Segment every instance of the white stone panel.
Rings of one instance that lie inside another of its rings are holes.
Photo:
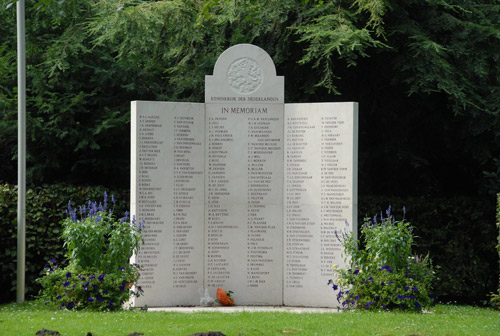
[[[312,104],[285,104],[285,157],[284,208],[285,218],[284,305],[320,307],[332,307],[338,304],[331,288],[327,286],[328,280],[334,278],[333,265],[343,266],[342,247],[334,232],[350,231],[357,226],[357,103],[316,103]]]
[[[143,286],[145,295],[135,300],[135,305],[162,306],[191,305],[199,303],[198,287],[203,286],[204,208],[204,139],[205,129],[204,104],[133,101],[132,106],[132,149],[131,212],[139,220],[145,220],[144,241],[135,260],[142,268],[138,285]]]
[[[282,305],[283,218],[282,214],[283,194],[283,78],[276,76],[274,65],[268,54],[258,47],[250,45],[238,45],[227,50],[220,56],[215,66],[213,76],[206,76],[206,125],[207,129],[206,188],[207,192],[206,225],[206,247],[205,282],[213,296],[218,287],[233,291],[237,304],[264,305]]]

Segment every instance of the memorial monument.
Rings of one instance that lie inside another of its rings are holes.
[[[265,51],[253,45],[241,44],[228,49],[217,59],[212,76],[206,76],[205,103],[154,102],[132,101],[131,196],[131,213],[141,220],[145,219],[144,242],[135,260],[142,268],[140,283],[146,294],[134,301],[135,306],[163,306],[198,305],[200,301],[199,289],[206,286],[213,298],[218,287],[233,291],[236,305],[279,305],[325,307],[337,307],[336,297],[327,283],[334,275],[332,265],[343,265],[342,248],[334,231],[356,231],[357,205],[357,145],[358,103],[326,103],[284,104],[284,77],[277,76],[273,61]]]

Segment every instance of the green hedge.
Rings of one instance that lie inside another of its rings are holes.
[[[495,198],[480,199],[467,197],[435,198],[409,198],[373,196],[359,196],[359,224],[365,215],[373,216],[391,205],[396,218],[401,218],[403,205],[407,210],[406,217],[415,227],[416,232],[417,252],[424,255],[429,252],[435,265],[440,266],[435,292],[441,300],[455,300],[462,303],[481,303],[487,300],[489,293],[497,291],[499,278],[498,255],[500,244],[497,240],[498,233],[495,227]],[[27,190],[26,247],[26,282],[27,298],[36,295],[39,289],[34,280],[40,275],[49,259],[54,258],[62,262],[64,252],[60,236],[61,232],[60,221],[64,218],[68,200],[72,200],[73,204],[80,205],[90,200],[102,200],[105,187],[79,187],[64,185],[47,185]],[[5,290],[1,291],[0,303],[15,300],[17,232],[17,189],[13,186],[5,184],[0,186],[0,257],[2,261],[0,265],[0,284]],[[114,195],[118,203],[115,213],[119,214],[128,209],[129,194],[127,190],[107,191]]]
[[[499,233],[497,241],[498,241],[497,248],[498,253],[500,259],[500,193],[498,193],[497,196],[497,211],[496,216],[497,222],[496,222]]]
[[[497,227],[499,232],[497,242],[498,242],[497,247],[498,254],[500,259],[500,193],[498,193],[497,196],[497,204],[496,221]],[[500,309],[500,271],[499,273],[499,277],[498,290],[495,295],[497,299],[495,300],[494,300],[497,307],[498,308]],[[500,265],[500,261],[499,262],[499,267]]]
[[[46,185],[32,189],[28,189],[26,195],[26,275],[25,290],[28,298],[38,294],[39,287],[34,280],[41,275],[48,260],[54,258],[59,262],[63,261],[64,254],[60,222],[64,217],[69,199],[75,205],[81,205],[90,200],[102,200],[105,191],[104,187],[79,187],[64,185]],[[16,296],[17,250],[17,186],[2,184],[0,188],[0,261],[0,286],[4,289],[0,293],[0,302],[14,301]],[[117,202],[116,213],[121,214],[128,208],[129,196],[127,191],[113,191],[107,190],[109,194],[113,194]]]
[[[495,197],[485,199],[465,197],[433,198],[429,197],[413,198],[366,196],[359,199],[359,223],[363,223],[362,219],[366,215],[372,216],[386,209],[390,204],[396,217],[400,219],[403,215],[403,205],[407,209],[406,218],[415,227],[416,241],[417,245],[416,249],[419,254],[425,254],[429,252],[434,264],[440,266],[437,274],[438,278],[434,287],[436,294],[441,301],[456,301],[462,303],[475,303],[482,304],[488,302],[488,295],[496,290],[498,283],[498,255],[496,251],[496,238],[498,234],[495,227]]]

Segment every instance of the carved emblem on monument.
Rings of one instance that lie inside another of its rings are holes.
[[[250,94],[256,91],[261,86],[263,79],[263,74],[261,69],[258,63],[254,60],[250,58],[245,57],[235,60],[230,66],[227,75],[230,87],[236,92],[240,94]]]

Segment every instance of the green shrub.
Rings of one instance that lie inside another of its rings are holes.
[[[139,296],[142,290],[139,286],[136,292],[132,288],[139,276],[139,270],[137,265],[130,265],[129,261],[133,253],[138,251],[142,236],[141,230],[144,224],[132,218],[131,223],[127,211],[122,219],[115,218],[112,209],[108,209],[108,197],[104,192],[104,203],[90,202],[80,207],[78,212],[69,201],[67,213],[68,217],[63,222],[63,234],[64,244],[67,249],[68,266],[64,268],[57,267],[55,259],[49,260],[50,265],[46,266],[47,274],[37,280],[42,284],[41,297],[46,303],[62,308],[75,309],[81,308],[102,309],[117,309],[133,295]],[[112,203],[115,204],[113,196]]]
[[[430,306],[432,302],[430,294],[434,273],[429,256],[423,258],[412,254],[413,238],[413,228],[406,220],[396,221],[390,212],[390,206],[386,218],[381,216],[379,223],[376,216],[372,219],[366,218],[361,230],[361,241],[355,240],[352,233],[344,233],[342,239],[337,233],[337,238],[343,243],[345,254],[345,259],[349,268],[336,270],[338,275],[336,281],[330,280],[333,289],[338,291],[337,299],[345,310],[353,308],[376,310],[382,309],[386,310],[397,309],[419,311]]]
[[[85,204],[88,200],[102,197],[105,187],[74,186],[59,184],[54,185],[43,185],[39,187],[27,189],[26,198],[26,257],[25,272],[26,282],[25,287],[27,298],[31,298],[38,293],[41,287],[35,280],[43,273],[43,269],[51,258],[63,262],[64,253],[61,222],[65,216],[64,212],[67,206],[68,197],[79,204]],[[0,286],[5,289],[0,292],[0,303],[15,300],[16,294],[17,244],[17,187],[9,184],[0,184],[0,257],[2,261],[0,265]],[[113,190],[112,192],[118,200],[115,211],[121,213],[128,209],[128,190]]]

